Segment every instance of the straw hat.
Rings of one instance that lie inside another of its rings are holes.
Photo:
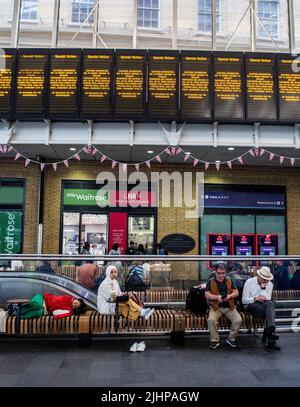
[[[257,274],[262,278],[269,281],[273,280],[273,276],[271,272],[269,267],[264,266],[257,270]]]

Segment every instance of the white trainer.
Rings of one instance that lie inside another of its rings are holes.
[[[147,311],[145,316],[144,317],[145,320],[148,320],[155,311],[155,309],[151,309],[149,308],[145,310]]]
[[[139,343],[137,349],[138,352],[142,352],[145,351],[146,347],[146,345],[144,341],[143,341]]]
[[[138,349],[139,344],[136,342],[130,347],[129,351],[132,352],[136,352]]]

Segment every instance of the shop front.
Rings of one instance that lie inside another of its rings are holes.
[[[25,181],[21,179],[11,179],[1,178],[0,181],[0,254],[17,254],[22,253],[23,247],[23,228],[24,206],[24,195]]]
[[[62,181],[62,191],[60,249],[61,253],[71,255],[80,253],[85,242],[89,242],[92,254],[99,255],[107,254],[115,243],[117,243],[123,255],[132,240],[136,248],[142,243],[147,253],[152,253],[156,245],[157,212],[156,203],[156,191],[150,189],[149,185],[140,185],[140,189],[135,185],[128,185],[124,188],[117,185],[115,189],[106,189],[104,185],[99,185],[91,181]]]
[[[257,255],[267,255],[286,254],[287,249],[286,220],[286,196],[285,187],[277,186],[250,186],[214,185],[206,184],[205,188],[204,205],[204,213],[200,220],[200,253],[217,256],[234,255],[244,256]],[[210,262],[207,268],[202,265],[201,274],[202,278],[207,278],[214,264]]]

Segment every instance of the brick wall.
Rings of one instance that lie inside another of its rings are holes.
[[[10,159],[0,158],[0,178],[22,178],[26,179],[25,213],[24,222],[24,235],[23,252],[29,254],[37,253],[37,239],[38,217],[38,202],[39,192],[40,170],[37,165],[30,165],[24,168],[24,162],[16,162]]]

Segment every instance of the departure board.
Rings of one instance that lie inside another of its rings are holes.
[[[211,120],[212,116],[211,89],[211,78],[212,56],[211,52],[185,51],[181,51],[181,111],[180,118],[183,120],[199,121],[204,120]]]
[[[278,54],[277,59],[278,85],[279,111],[279,120],[282,122],[300,122],[300,72],[298,63],[294,61],[296,57],[289,54]]]
[[[147,113],[149,119],[164,120],[175,120],[178,118],[179,106],[179,93],[178,89],[179,69],[179,52],[173,51],[152,50],[148,52],[148,104]]]
[[[147,52],[143,50],[117,50],[115,58],[115,104],[114,116],[118,119],[135,119],[144,118],[145,114],[146,100],[146,70]]]
[[[16,83],[15,108],[14,118],[19,119],[24,118],[28,118],[32,119],[37,118],[46,118],[46,91],[47,87],[46,80],[47,80],[49,51],[44,49],[20,49],[18,52],[17,62]]]
[[[67,49],[61,49],[59,50],[50,50],[50,64],[48,102],[48,118],[53,119],[58,119],[62,120],[67,119],[79,119],[80,93],[81,58],[81,50]]]
[[[277,104],[275,80],[276,58],[274,54],[268,53],[263,54],[259,53],[245,53],[246,97],[246,119],[249,121],[260,121],[267,122],[277,120]]]
[[[113,74],[114,52],[113,50],[96,50],[83,50],[82,61],[82,79],[81,102],[81,118],[84,119],[96,120],[112,118],[112,84]]]
[[[244,60],[243,53],[215,52],[213,60],[214,92],[214,116],[215,120],[232,121],[239,121],[244,120]]]
[[[10,49],[1,49],[0,52],[0,119],[11,119],[13,114],[13,95],[14,87],[13,89],[16,58],[16,50]]]

